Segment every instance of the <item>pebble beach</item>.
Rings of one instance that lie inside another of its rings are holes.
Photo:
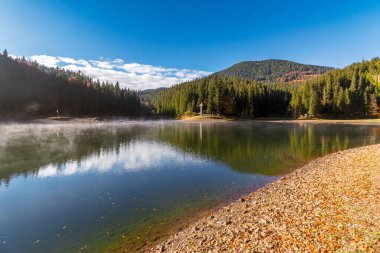
[[[373,145],[334,153],[317,159],[272,183],[221,208],[196,221],[149,250],[148,252],[245,252],[380,252],[380,145]]]

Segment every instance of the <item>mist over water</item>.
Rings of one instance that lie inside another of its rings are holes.
[[[121,245],[134,251],[153,241],[165,233],[169,227],[193,213],[212,207],[258,188],[314,158],[331,152],[380,142],[380,128],[376,126],[291,124],[247,122],[187,123],[172,121],[128,122],[32,124],[4,124],[0,126],[0,252],[101,252],[107,249],[115,249]]]

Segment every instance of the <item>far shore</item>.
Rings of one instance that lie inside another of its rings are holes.
[[[317,159],[289,174],[248,195],[242,196],[239,200],[206,215],[152,248],[149,252],[252,252],[380,252],[380,144],[337,152]]]
[[[235,118],[219,116],[204,115],[204,116],[198,115],[196,116],[186,117],[178,119],[179,121],[193,123],[207,122],[211,123],[218,122],[228,122],[232,121],[243,122],[249,121],[250,122],[261,122],[282,123],[317,124],[347,124],[370,125],[380,125],[380,118],[372,119],[311,119],[303,120],[287,118],[265,118],[249,119]]]
[[[281,123],[314,124],[344,124],[367,125],[380,125],[380,118],[366,119],[311,119],[303,120],[287,118],[256,118],[252,119],[236,118],[212,115],[204,115],[202,116],[198,115],[196,116],[184,117],[176,119],[172,118],[146,117],[145,118],[139,117],[63,117],[50,117],[35,119],[0,119],[0,123],[19,123],[23,124],[28,123],[34,124],[35,123],[47,124],[84,123],[88,123],[92,124],[97,123],[125,123],[132,122],[155,121],[175,120],[179,122],[190,123],[207,123],[230,122],[260,122]]]
[[[380,125],[380,119],[318,119],[308,120],[288,119],[259,119],[258,120],[254,120],[252,121],[263,122],[284,123],[289,123],[310,124],[348,124],[367,125]]]

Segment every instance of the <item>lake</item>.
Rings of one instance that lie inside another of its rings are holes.
[[[0,253],[36,252],[93,252],[116,251],[122,248],[132,252],[140,250],[166,234],[177,224],[184,222],[193,215],[235,199],[241,195],[255,190],[317,157],[340,150],[371,144],[380,143],[380,126],[310,124],[248,122],[189,123],[174,121],[143,121],[92,123],[76,124],[72,123],[40,124],[1,124],[0,130]]]

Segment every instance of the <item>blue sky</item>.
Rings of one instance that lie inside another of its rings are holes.
[[[124,64],[135,64],[143,72],[130,72],[136,75],[150,75],[150,68],[155,69],[156,79],[148,78],[143,82],[146,89],[151,81],[153,87],[162,86],[223,69],[235,63],[245,60],[258,60],[271,58],[292,60],[304,63],[342,67],[353,62],[380,56],[380,1],[376,0],[318,0],[279,0],[265,1],[181,0],[145,1],[141,0],[119,1],[84,1],[76,0],[54,1],[0,0],[0,48],[6,48],[15,55],[24,55],[39,60],[38,56],[62,57],[59,59],[70,59],[69,63],[52,59],[59,66],[73,65],[85,68],[89,64],[93,69],[89,74],[94,75],[98,67],[108,63],[114,71],[123,71],[129,73],[130,66],[124,69]],[[88,64],[76,65],[78,60],[86,60]],[[133,81],[138,89],[141,85],[138,78]],[[113,71],[100,78],[111,78]],[[116,59],[118,66],[114,67],[111,63]],[[162,81],[160,76],[173,79]],[[51,60],[42,63],[51,64]],[[98,61],[106,63],[92,63]]]

